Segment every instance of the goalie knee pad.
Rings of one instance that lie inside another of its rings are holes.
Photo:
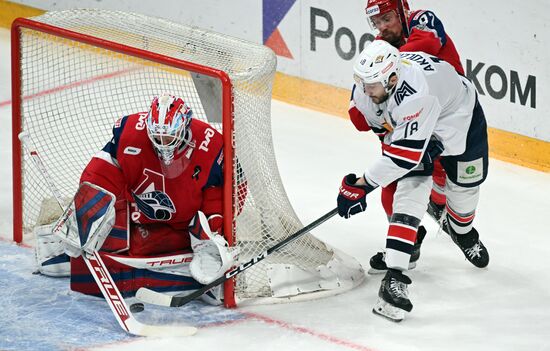
[[[36,240],[35,253],[35,257],[38,270],[43,275],[55,277],[62,277],[70,275],[70,258],[64,252],[64,245],[61,239],[56,236],[52,233],[53,224],[39,226],[34,228],[33,233]]]

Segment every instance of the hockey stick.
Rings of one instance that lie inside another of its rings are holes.
[[[227,272],[219,278],[197,290],[187,295],[176,295],[172,296],[146,288],[139,288],[135,296],[142,301],[147,303],[169,307],[180,307],[201,296],[208,291],[258,263],[279,249],[294,241],[332,217],[338,212],[337,207],[293,234],[280,242],[269,248],[250,260]]]
[[[82,256],[96,282],[119,324],[125,331],[131,334],[141,336],[189,336],[196,333],[197,328],[190,326],[159,326],[144,324],[136,320],[124,300],[119,290],[113,280],[105,265],[101,259],[98,252],[94,251],[91,255],[87,255],[84,251]],[[63,208],[60,193],[33,144],[28,133],[23,132],[18,135],[22,144],[41,173],[58,203],[61,208]],[[63,219],[66,220],[72,211],[70,205],[63,215]]]

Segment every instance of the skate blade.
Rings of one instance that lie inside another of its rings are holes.
[[[387,271],[387,269],[377,269],[372,267],[371,266],[367,272],[367,273],[373,275],[381,274],[385,274]],[[414,262],[409,262],[408,270],[411,270],[415,268],[416,266],[416,261]]]
[[[405,317],[405,311],[390,304],[383,300],[384,299],[379,298],[377,302],[373,308],[373,313],[381,316],[391,321],[396,322],[401,322]]]

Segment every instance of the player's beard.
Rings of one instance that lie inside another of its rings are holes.
[[[388,42],[393,46],[397,48],[399,48],[403,45],[405,44],[405,39],[402,34],[397,35],[396,33],[390,31],[386,31],[381,34],[382,39],[383,39]]]
[[[390,94],[386,93],[381,97],[371,96],[371,100],[376,104],[378,105],[383,103],[388,99],[389,95]]]

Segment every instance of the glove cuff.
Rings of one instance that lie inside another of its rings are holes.
[[[355,174],[351,173],[344,177],[343,184],[349,187],[359,188],[363,190],[365,193],[365,195],[371,192],[378,187],[378,185],[368,181],[363,175],[362,177],[366,184],[362,185],[356,185],[356,182],[360,179]]]

